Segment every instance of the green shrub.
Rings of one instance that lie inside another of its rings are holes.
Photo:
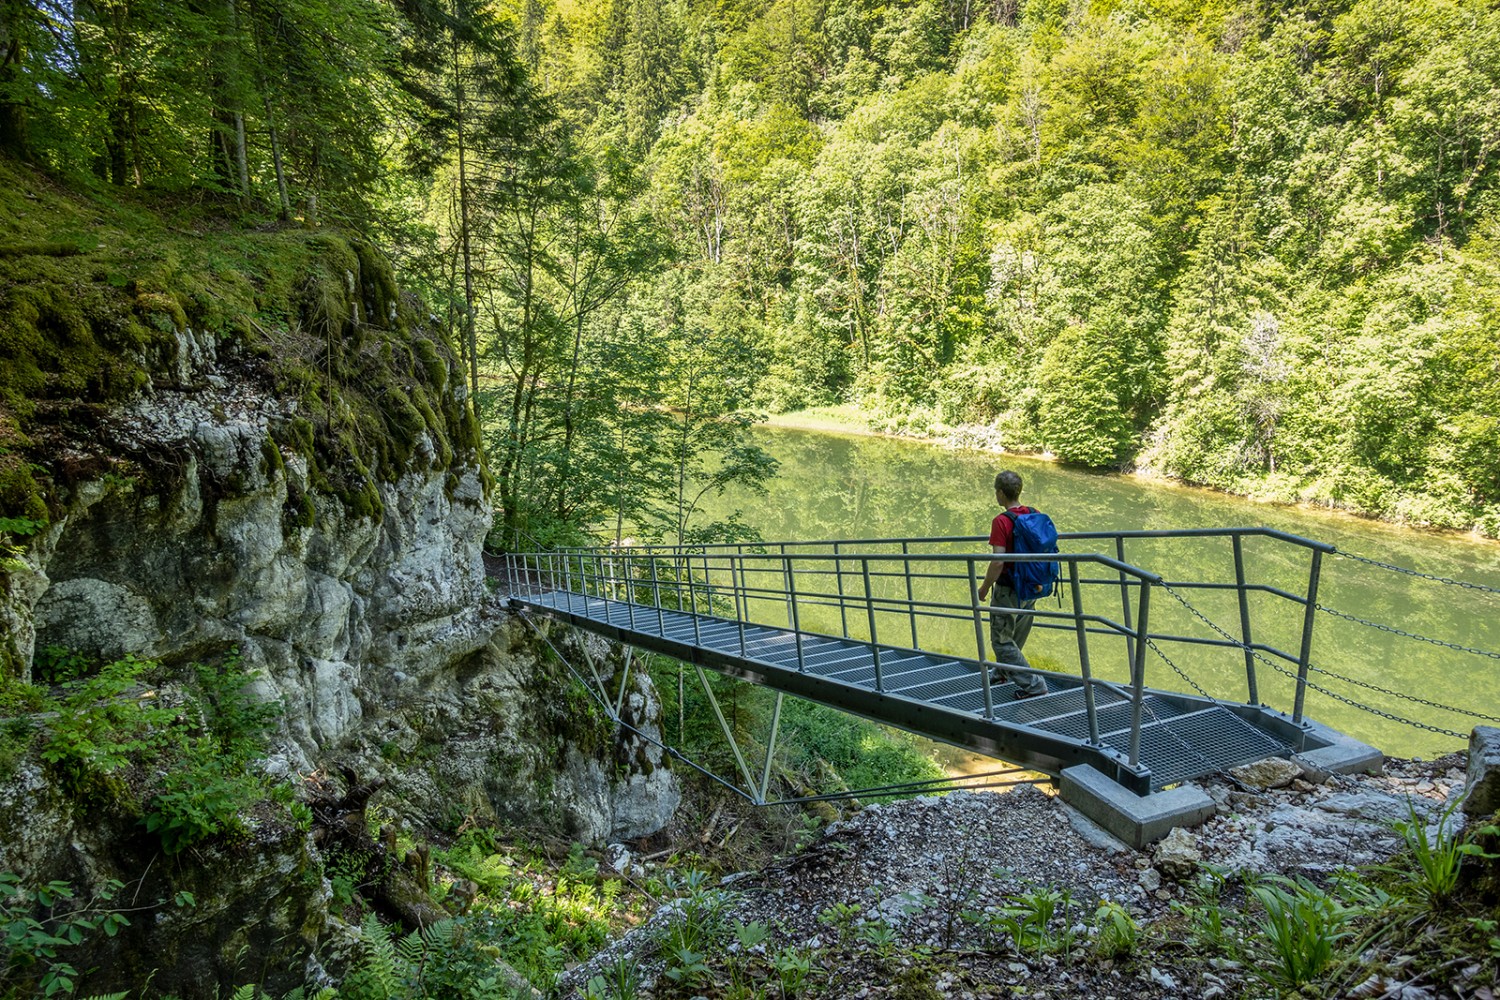
[[[79,902],[70,883],[58,881],[27,888],[14,873],[0,873],[0,952],[4,959],[0,974],[0,986],[13,996],[28,988],[45,997],[72,994],[79,970],[60,954],[83,944],[88,936],[98,931],[111,938],[131,921],[111,904],[124,883],[109,881],[90,902]]]
[[[238,657],[232,654],[217,664],[194,664],[191,670],[199,691],[181,707],[159,705],[155,688],[145,684],[146,676],[160,672],[159,664],[129,656],[99,668],[96,674],[64,683],[59,698],[44,698],[39,708],[54,714],[44,722],[41,755],[69,791],[82,797],[104,797],[140,819],[146,828],[160,837],[164,851],[172,855],[209,837],[243,831],[245,814],[257,803],[272,797],[272,785],[250,768],[265,750],[269,733],[281,711],[279,704],[259,702],[251,692],[253,678],[242,671]],[[148,774],[144,801],[137,800],[138,783],[124,779],[131,770]],[[294,800],[289,793],[279,796],[288,808]]]
[[[1094,941],[1094,953],[1103,960],[1127,957],[1134,952],[1139,938],[1140,927],[1126,908],[1117,902],[1104,901],[1099,906],[1095,916],[1096,935]]]
[[[244,816],[251,806],[268,797],[264,780],[235,767],[240,763],[213,755],[211,743],[200,760],[191,758],[164,778],[162,790],[151,799],[142,822],[148,831],[158,835],[167,854],[175,854],[201,841],[223,833],[245,833]],[[209,741],[194,741],[200,745]]]
[[[154,705],[153,696],[145,690],[132,695],[142,674],[156,664],[130,656],[102,667],[97,675],[67,683],[47,725],[41,756],[53,767],[65,785],[76,794],[90,794],[106,788],[118,788],[120,771],[138,760],[161,758],[174,741],[177,712]]]
[[[1249,963],[1250,971],[1271,985],[1296,990],[1323,974],[1335,958],[1339,945],[1352,935],[1351,922],[1357,912],[1304,878],[1289,879],[1283,876],[1270,876],[1249,888],[1264,912],[1257,944],[1260,960]]]

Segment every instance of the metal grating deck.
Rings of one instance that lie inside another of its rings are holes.
[[[1049,695],[1017,702],[1011,684],[991,684],[992,716],[985,716],[981,665],[976,661],[897,647],[879,646],[881,684],[876,682],[875,645],[855,639],[807,633],[798,636],[787,629],[552,590],[515,600],[629,643],[702,662],[761,683],[939,739],[1054,773],[1071,762],[1090,762],[1121,771],[1129,750],[1132,707],[1125,691],[1108,684],[1094,685],[1100,744],[1090,745],[1082,680],[1048,673]],[[1143,698],[1140,756],[1142,771],[1130,784],[1155,790],[1246,762],[1286,753],[1284,743],[1223,706],[1191,696],[1155,691]]]

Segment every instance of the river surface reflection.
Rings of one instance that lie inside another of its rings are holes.
[[[1023,500],[1050,513],[1062,532],[1264,526],[1333,544],[1340,550],[1432,574],[1500,589],[1500,544],[1391,526],[1313,508],[1276,506],[1133,477],[1089,473],[1034,459],[948,450],[927,443],[783,428],[761,428],[759,441],[781,462],[781,471],[765,496],[731,494],[713,501],[709,518],[735,510],[768,541],[984,534],[995,512],[991,482],[1000,467],[1014,467],[1027,480]],[[1314,672],[1313,679],[1332,694],[1309,691],[1306,711],[1312,717],[1399,756],[1430,756],[1462,748],[1461,740],[1388,719],[1381,712],[1466,735],[1475,723],[1500,720],[1500,595],[1397,574],[1338,555],[1324,558],[1318,603],[1404,632],[1492,654],[1482,655],[1402,636],[1321,613],[1317,616],[1311,662],[1350,680]],[[1173,580],[1234,580],[1230,543],[1174,539],[1131,541],[1126,560]],[[1236,651],[1174,646],[1168,656],[1194,681],[1215,694],[1244,699],[1246,690],[1244,657]],[[1244,543],[1248,577],[1299,593],[1305,591],[1309,561],[1306,551],[1260,538]],[[1261,595],[1254,600],[1256,638],[1295,652],[1302,622],[1299,607]],[[1028,647],[1047,667],[1076,673],[1079,654],[1071,632],[1038,631]],[[1204,636],[1206,627],[1167,595],[1158,595],[1152,612],[1153,630]],[[1239,611],[1231,591],[1187,593],[1192,604],[1217,623],[1236,632]],[[1263,667],[1258,672],[1260,701],[1290,711],[1292,683]],[[1155,655],[1147,665],[1147,684],[1180,690],[1189,686]],[[1095,675],[1126,680],[1124,656],[1100,656]],[[1435,703],[1429,706],[1352,683],[1361,682]],[[1094,552],[1098,543],[1073,543],[1064,549]],[[1465,715],[1434,706],[1459,706]],[[1351,707],[1340,697],[1375,709]]]

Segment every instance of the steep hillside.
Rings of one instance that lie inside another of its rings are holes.
[[[503,825],[588,844],[651,833],[667,821],[678,797],[671,773],[638,747],[617,745],[609,727],[491,593],[481,555],[491,518],[477,429],[451,344],[427,326],[419,301],[403,293],[379,248],[335,231],[294,227],[238,228],[216,222],[210,205],[156,205],[61,190],[41,175],[0,162],[7,243],[0,244],[0,410],[4,420],[4,677],[0,687],[0,868],[28,887],[64,880],[93,905],[128,890],[136,917],[92,944],[90,990],[151,988],[193,998],[253,979],[288,989],[347,952],[350,910],[329,893],[330,865],[356,866],[367,905],[411,927],[446,916],[402,857],[425,858],[429,838]],[[647,680],[636,681],[645,724],[657,704]],[[8,969],[0,986],[26,985],[25,963]],[[56,912],[24,893],[44,921]]]

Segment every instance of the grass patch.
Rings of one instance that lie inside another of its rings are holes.
[[[773,767],[774,787],[766,798],[792,798],[809,794],[851,791],[945,777],[945,772],[925,752],[922,741],[906,733],[788,695],[784,702]],[[664,657],[651,657],[650,672],[663,701],[666,741],[723,777],[734,778],[738,769],[710,702],[693,670]],[[722,711],[748,759],[763,762],[775,701],[775,691],[708,673],[709,681]]]
[[[868,434],[878,433],[871,424],[874,415],[850,404],[813,407],[784,413],[772,414],[760,422],[768,426],[817,431]]]

